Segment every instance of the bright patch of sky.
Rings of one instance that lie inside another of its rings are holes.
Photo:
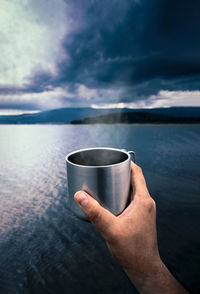
[[[60,0],[41,0],[1,0],[0,5],[0,28],[1,32],[0,37],[0,85],[6,86],[23,87],[29,84],[29,80],[35,73],[40,72],[49,74],[55,76],[57,73],[57,62],[66,58],[66,54],[62,49],[62,41],[68,30],[66,18],[66,5],[64,1]],[[64,22],[66,25],[62,26]]]
[[[151,95],[149,98],[145,99],[138,100],[137,102],[123,103],[122,102],[116,103],[93,104],[90,106],[93,108],[156,108],[165,107],[186,106],[200,106],[200,91],[170,91],[162,90],[156,95]]]

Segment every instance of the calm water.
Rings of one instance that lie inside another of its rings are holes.
[[[137,293],[121,268],[115,262],[110,255],[102,238],[90,223],[84,222],[74,217],[68,209],[65,163],[65,155],[75,149],[96,146],[107,146],[136,151],[138,164],[142,166],[150,192],[157,203],[157,215],[158,237],[160,252],[163,259],[172,272],[192,293],[200,293],[199,271],[200,273],[200,239],[199,235],[200,215],[200,126],[174,126],[170,125],[164,126],[138,125],[134,126],[122,125],[113,126],[33,125],[0,126],[0,294],[21,293],[64,293],[74,294],[91,293]]]

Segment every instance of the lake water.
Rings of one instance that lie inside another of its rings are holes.
[[[174,125],[38,125],[0,125],[0,290],[0,294],[23,293],[39,294],[44,293],[62,294],[102,293],[106,294],[119,293],[137,293],[133,286],[119,265],[112,259],[103,239],[91,224],[78,219],[72,214],[68,208],[65,162],[65,157],[68,152],[81,148],[99,146],[105,146],[135,150],[137,157],[137,163],[142,167],[151,194],[157,204],[157,219],[158,239],[161,257],[174,275],[193,293],[200,293],[199,271],[200,273],[200,238],[199,234],[200,216],[200,125]]]

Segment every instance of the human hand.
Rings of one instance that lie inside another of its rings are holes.
[[[104,238],[111,253],[116,260],[124,269],[127,274],[138,289],[142,293],[186,293],[182,287],[173,277],[162,262],[158,251],[156,225],[156,207],[155,202],[151,197],[147,188],[146,183],[141,168],[132,162],[131,163],[131,178],[133,194],[133,199],[129,206],[118,216],[113,215],[112,213],[105,209],[93,198],[84,191],[77,192],[74,197],[77,203],[87,216],[96,228],[100,231]]]

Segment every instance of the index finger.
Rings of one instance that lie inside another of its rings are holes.
[[[131,161],[131,179],[133,191],[133,195],[145,196],[149,196],[149,192],[146,183],[141,167]]]

